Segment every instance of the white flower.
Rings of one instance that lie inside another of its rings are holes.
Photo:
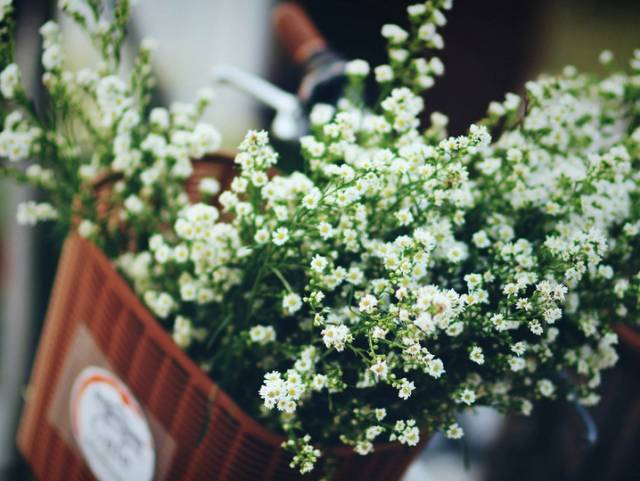
[[[376,297],[371,294],[367,294],[362,297],[359,304],[359,308],[361,312],[368,313],[373,313],[378,303]]]
[[[8,99],[12,99],[20,85],[21,80],[21,76],[20,71],[18,67],[15,63],[11,63],[0,73],[0,90],[4,98]]]
[[[523,370],[526,366],[526,362],[523,358],[519,357],[510,357],[508,363],[509,361],[510,368],[513,372],[517,372]]]
[[[164,264],[170,260],[172,252],[170,247],[166,244],[163,243],[162,245],[158,246],[154,253],[154,257],[156,261],[160,264]]]
[[[448,250],[447,255],[448,260],[453,263],[458,263],[465,259],[467,254],[464,248],[464,245],[460,244],[456,244]]]
[[[333,235],[333,228],[329,223],[325,222],[320,222],[318,226],[318,230],[320,234],[321,237],[326,240],[327,239],[331,238]]]
[[[407,11],[410,17],[416,17],[420,16],[426,12],[426,7],[424,3],[418,3],[420,4],[415,4],[407,6]]]
[[[321,332],[325,346],[328,348],[334,348],[339,352],[344,350],[345,344],[351,340],[351,334],[349,328],[343,324],[337,325],[332,324],[324,328]]]
[[[347,271],[346,281],[354,285],[361,285],[365,279],[365,276],[362,270],[357,267],[352,267]]]
[[[440,359],[433,359],[428,362],[427,367],[427,373],[431,376],[437,379],[442,375],[445,371],[443,363]]]
[[[251,183],[257,187],[261,187],[267,184],[268,180],[268,177],[266,173],[261,171],[256,171],[251,174]]]
[[[433,320],[432,316],[427,312],[423,312],[414,320],[414,324],[418,327],[423,331],[427,333],[431,333],[435,331],[436,327],[436,323]]]
[[[614,57],[612,52],[609,50],[603,50],[599,55],[598,59],[599,61],[602,65],[606,65],[610,64],[613,60]]]
[[[475,402],[476,398],[476,394],[473,390],[466,388],[459,394],[457,401],[461,403],[468,404],[466,405],[471,405]]]
[[[499,102],[493,101],[489,104],[488,110],[488,114],[491,116],[498,117],[502,117],[505,113],[505,109],[503,105]]]
[[[418,32],[418,35],[421,40],[428,41],[433,40],[436,35],[437,35],[436,30],[436,25],[432,23],[426,23],[421,25]]]
[[[531,320],[533,321],[529,322],[528,326],[531,332],[536,335],[540,335],[543,333],[543,329],[539,321],[537,320]]]
[[[400,44],[406,41],[408,37],[408,32],[403,29],[397,25],[393,24],[385,24],[382,28],[381,33],[383,37],[388,39],[392,44]]]
[[[281,246],[285,244],[289,239],[289,232],[287,228],[285,227],[280,227],[274,232],[272,237],[273,239],[273,243],[278,246]]]
[[[546,322],[550,324],[553,324],[554,322],[562,317],[562,310],[559,308],[550,308],[552,309],[548,309],[543,312],[543,316]]]
[[[413,222],[414,218],[409,208],[406,209],[402,209],[398,211],[395,215],[398,221],[398,222],[401,226],[405,226],[410,224]]]
[[[370,366],[370,369],[377,378],[382,379],[386,379],[388,372],[388,367],[386,361],[383,359],[378,359],[374,364]]]
[[[264,404],[267,408],[274,408],[280,400],[286,397],[286,385],[282,378],[280,373],[276,371],[265,374],[263,384],[259,392],[263,400]]]
[[[335,112],[335,108],[332,105],[319,103],[314,105],[311,111],[310,116],[310,120],[312,125],[323,125],[329,123],[332,119]]]
[[[460,427],[458,423],[452,423],[447,429],[445,433],[446,437],[450,439],[459,439],[463,437],[464,433],[463,429]]]
[[[409,55],[409,51],[405,49],[396,48],[389,51],[390,58],[395,61],[401,63],[405,62]]]
[[[484,364],[485,360],[484,355],[482,349],[478,346],[474,346],[471,350],[469,356],[470,360],[480,365]]]
[[[193,327],[191,321],[185,317],[178,315],[175,320],[172,337],[174,341],[180,348],[184,349],[188,348],[192,341],[193,335]]]
[[[184,244],[180,244],[176,246],[175,246],[173,250],[173,256],[174,260],[178,263],[183,263],[187,261],[189,255],[189,251],[188,247]]]
[[[527,347],[526,343],[522,341],[518,342],[517,342],[511,346],[511,350],[518,356],[522,356],[526,351],[526,347]]]
[[[379,65],[374,70],[376,81],[380,83],[384,83],[392,81],[394,77],[393,69],[388,65]]]
[[[326,375],[318,374],[316,374],[313,378],[311,384],[313,390],[318,391],[322,390],[323,389],[327,386],[327,383],[328,379]]]
[[[549,380],[547,379],[543,379],[538,381],[537,385],[538,389],[539,390],[541,395],[545,397],[552,397],[555,391],[555,387],[554,384]]]
[[[384,430],[384,428],[380,426],[372,426],[366,429],[365,436],[367,440],[372,441],[376,439]]]
[[[79,235],[83,237],[88,238],[95,234],[97,230],[97,226],[92,222],[86,219],[83,219],[78,226],[78,231]]]
[[[63,61],[63,54],[61,49],[59,45],[54,44],[44,50],[42,57],[42,63],[46,71],[51,71],[59,68]]]
[[[198,123],[192,133],[191,144],[191,155],[195,158],[200,158],[208,153],[212,153],[219,148],[221,140],[221,136],[217,130],[211,125],[204,123]]]
[[[29,201],[18,204],[17,213],[16,217],[18,224],[32,226],[41,221],[53,220],[58,218],[58,212],[50,203],[36,203],[32,201]]]
[[[378,340],[383,339],[385,338],[388,331],[384,329],[379,326],[375,326],[372,331],[372,335],[373,339],[377,339]]]
[[[160,130],[164,130],[168,129],[170,122],[170,115],[168,110],[164,108],[156,107],[151,110],[149,117],[151,124],[157,126]]]
[[[415,390],[415,385],[414,383],[407,380],[407,379],[403,378],[398,389],[399,389],[398,396],[403,399],[405,400],[409,398],[414,390]]]
[[[88,68],[83,68],[78,71],[76,75],[76,80],[80,86],[90,89],[94,88],[98,81],[98,74],[94,71]]]
[[[473,243],[479,248],[485,248],[490,246],[490,241],[488,236],[485,231],[482,231],[482,230],[475,233],[472,238]]]
[[[429,67],[432,73],[437,76],[440,76],[444,74],[444,65],[441,60],[437,57],[434,57],[430,59],[429,63]]]
[[[271,326],[257,325],[252,327],[249,331],[249,335],[251,342],[258,344],[263,345],[267,344],[276,340],[276,336],[275,329]]]
[[[129,212],[133,214],[138,214],[142,212],[144,208],[144,205],[138,196],[132,194],[126,198],[124,202],[125,209]]]
[[[357,454],[364,456],[370,454],[374,449],[373,444],[368,440],[359,440],[355,445],[353,449]]]
[[[216,179],[211,177],[207,177],[200,180],[199,187],[199,191],[204,194],[212,196],[218,194],[220,191],[220,182]]]
[[[144,295],[144,300],[153,312],[160,318],[166,318],[175,306],[175,302],[171,296],[168,293],[164,292],[158,294],[152,291],[147,291]]]
[[[621,299],[624,298],[625,294],[629,288],[630,286],[629,281],[626,279],[618,279],[614,285],[614,293],[617,297]]]
[[[0,156],[6,156],[12,162],[17,162],[26,159],[32,150],[35,137],[40,134],[36,131],[30,132],[18,132],[12,131],[7,129],[1,132],[0,133]],[[10,120],[8,116],[6,120]]]
[[[254,238],[255,242],[259,244],[263,244],[267,242],[269,240],[270,236],[268,230],[264,229],[259,229],[254,236]]]
[[[50,169],[44,169],[38,164],[32,164],[26,169],[25,173],[29,180],[37,184],[50,187],[55,185],[54,178],[54,172]]]
[[[118,125],[118,133],[124,132],[128,132],[134,127],[140,123],[140,117],[138,113],[134,110],[127,110],[123,113]]]
[[[321,198],[320,192],[314,189],[303,197],[302,204],[307,209],[311,210],[316,208]]]
[[[355,59],[347,63],[345,67],[345,73],[350,76],[359,77],[364,77],[368,75],[370,70],[369,64],[364,60],[359,59]]]
[[[182,300],[187,302],[195,300],[197,297],[197,285],[191,282],[188,282],[183,284],[180,288],[180,296]]]
[[[428,75],[422,75],[417,78],[417,82],[424,90],[431,88],[435,83],[435,82],[434,78]]]
[[[298,311],[302,306],[302,300],[297,294],[293,293],[288,293],[290,294],[285,295],[282,302],[282,307],[286,314],[291,315]]]
[[[420,433],[417,427],[413,426],[408,428],[398,437],[398,441],[403,444],[410,446],[415,446],[419,443],[420,439]]]
[[[149,51],[151,52],[157,49],[158,43],[158,42],[155,38],[151,37],[144,37],[140,43],[140,48],[143,50]],[[200,96],[200,92],[199,91],[198,97]],[[207,89],[206,87],[205,89],[201,89],[203,90]],[[134,2],[136,1],[138,0],[134,0]]]
[[[316,254],[313,258],[311,262],[311,267],[313,271],[320,273],[324,271],[328,264],[328,260],[324,257]]]

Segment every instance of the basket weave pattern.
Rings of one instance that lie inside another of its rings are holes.
[[[267,430],[246,414],[201,370],[174,344],[170,336],[157,322],[98,248],[75,234],[66,240],[61,258],[44,330],[39,347],[18,435],[18,445],[40,481],[90,481],[95,480],[77,448],[69,444],[48,419],[47,413],[75,332],[80,324],[86,327],[120,379],[127,385],[147,412],[158,421],[175,442],[176,449],[165,480],[194,480],[255,481],[317,479],[317,475],[302,478],[288,467],[289,458],[280,448],[283,438]],[[395,444],[381,445],[374,454],[362,458],[346,448],[329,449],[338,459],[339,465],[334,480],[394,481],[400,478],[421,447],[409,448]]]

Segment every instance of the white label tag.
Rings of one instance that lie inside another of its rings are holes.
[[[72,433],[91,470],[96,478],[101,481],[151,481],[154,474],[156,459],[154,443],[149,425],[140,406],[127,387],[111,371],[95,366],[90,366],[81,371],[73,384],[70,401],[70,414]]]

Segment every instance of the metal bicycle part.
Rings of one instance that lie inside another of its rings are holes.
[[[287,141],[294,141],[306,133],[308,126],[306,116],[301,104],[296,96],[281,89],[256,75],[230,65],[215,66],[211,71],[211,77],[214,83],[230,85],[252,96],[264,104],[275,110],[275,115],[271,127],[271,131],[277,138]]]

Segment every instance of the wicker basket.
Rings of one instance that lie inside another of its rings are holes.
[[[156,452],[155,481],[174,480],[226,480],[241,481],[317,479],[318,475],[303,478],[288,467],[289,457],[280,448],[283,438],[269,431],[247,415],[193,362],[175,345],[170,336],[147,310],[99,248],[74,234],[65,241],[43,333],[39,346],[18,434],[18,445],[39,481],[87,481],[95,479],[73,437],[68,414],[70,393],[78,372],[90,365],[97,365],[114,373],[139,402],[150,425]],[[409,448],[396,444],[378,445],[374,454],[363,457],[344,447],[327,450],[338,459],[338,468],[332,480],[398,481],[422,447]]]

